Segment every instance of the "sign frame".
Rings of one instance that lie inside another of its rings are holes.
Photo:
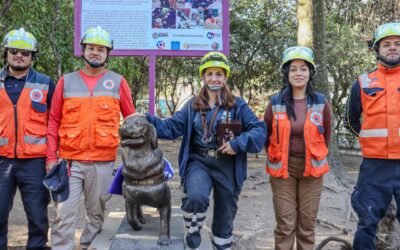
[[[181,56],[183,57],[202,56],[213,50],[176,50],[156,49],[152,50],[146,49],[141,50],[135,49],[125,49],[123,50],[119,49],[115,49],[111,51],[111,56]],[[230,42],[229,37],[230,25],[229,0],[222,0],[222,10],[223,14],[222,29],[222,50],[215,50],[223,53],[228,56],[230,51]],[[74,56],[81,56],[81,48],[80,41],[82,30],[81,32],[82,20],[82,0],[75,0],[74,17]]]

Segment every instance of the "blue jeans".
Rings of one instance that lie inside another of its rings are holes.
[[[375,239],[377,227],[379,222],[384,216],[394,195],[397,207],[397,212],[396,216],[399,222],[400,220],[400,160],[375,159],[369,158],[364,158],[361,164],[358,180],[354,191],[351,197],[351,202],[354,209],[358,215],[359,220],[353,243],[353,249],[358,250],[358,249],[363,250],[375,249]]]
[[[49,201],[49,193],[42,183],[45,175],[45,158],[19,159],[11,159],[0,156],[0,244],[0,250],[7,249],[8,217],[13,205],[13,201],[17,187],[19,188],[23,204],[28,221],[28,236],[27,249],[47,249],[46,244],[48,240],[47,236],[48,228],[47,208]]]
[[[232,241],[233,221],[237,211],[238,191],[235,179],[235,165],[234,158],[222,158],[204,157],[193,153],[190,157],[184,179],[184,191],[185,195],[182,199],[182,209],[184,213],[184,218],[190,233],[200,229],[205,218],[205,214],[209,205],[209,198],[212,188],[213,192],[214,206],[212,224],[212,238],[215,249],[223,249],[231,247]]]

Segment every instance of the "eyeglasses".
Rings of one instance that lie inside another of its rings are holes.
[[[21,53],[22,56],[27,57],[31,55],[32,53],[32,51],[27,50],[23,49],[9,48],[8,47],[8,52],[13,55],[18,55],[16,54]]]
[[[221,56],[217,55],[212,55],[208,57],[202,60],[201,59],[201,64],[205,64],[206,62],[213,61],[219,61],[224,63],[228,65],[228,61]]]

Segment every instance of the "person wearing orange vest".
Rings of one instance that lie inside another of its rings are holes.
[[[82,55],[85,65],[83,69],[63,76],[59,81],[55,91],[50,114],[48,134],[47,167],[49,171],[61,158],[69,161],[69,197],[64,201],[56,203],[57,215],[53,223],[51,233],[52,250],[69,250],[74,249],[75,233],[77,221],[79,217],[79,204],[81,192],[85,194],[86,222],[80,238],[81,249],[87,249],[94,238],[101,229],[104,219],[105,202],[112,196],[107,192],[107,188],[111,182],[113,168],[119,142],[119,126],[121,113],[125,117],[135,112],[129,87],[124,77],[105,68],[110,53],[113,47],[113,43],[109,33],[100,27],[87,29],[81,40]]]
[[[297,249],[314,249],[315,237],[315,227],[323,183],[323,175],[329,171],[329,167],[327,159],[329,142],[331,137],[331,112],[330,107],[325,97],[314,90],[313,81],[315,66],[313,53],[310,48],[302,46],[295,46],[286,49],[283,54],[283,61],[280,68],[283,76],[284,87],[280,92],[272,96],[264,117],[267,127],[268,135],[265,145],[267,156],[266,170],[270,175],[270,182],[273,195],[273,202],[277,224],[274,233],[276,250],[286,250],[293,249],[295,238],[297,243]]]
[[[351,197],[351,203],[359,218],[358,224],[353,243],[354,249],[360,249],[364,250],[375,249],[375,240],[377,225],[385,214],[394,195],[397,205],[397,212],[396,217],[400,222],[400,110],[400,23],[387,23],[378,27],[370,44],[375,52],[378,62],[377,69],[359,76],[352,86],[345,114],[345,126],[359,138],[363,159],[361,164],[357,183]]]
[[[31,67],[32,62],[38,52],[36,39],[32,34],[22,28],[8,32],[2,44],[4,51],[3,57],[7,63],[0,73],[0,198],[0,249],[7,249],[7,237],[9,212],[11,211],[16,190],[19,189],[28,221],[28,241],[25,249],[51,249],[46,245],[48,240],[47,235],[48,229],[47,208],[49,201],[49,195],[42,183],[45,176],[46,139],[48,116],[48,112],[55,86],[51,78],[36,71]]]

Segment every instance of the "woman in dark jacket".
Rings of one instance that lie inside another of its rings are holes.
[[[173,140],[183,135],[179,156],[179,170],[185,195],[182,199],[182,210],[188,233],[186,237],[187,245],[191,248],[199,248],[201,241],[200,230],[205,219],[205,215],[209,205],[209,197],[212,189],[214,196],[214,212],[212,224],[212,241],[215,249],[230,249],[233,241],[233,221],[237,211],[237,202],[243,183],[246,178],[247,164],[246,153],[257,153],[262,149],[266,136],[265,124],[257,118],[244,100],[233,95],[226,85],[230,72],[229,63],[225,55],[219,52],[210,52],[203,57],[199,70],[200,76],[204,85],[197,96],[188,101],[183,108],[170,118],[162,120],[147,113],[146,118],[156,127],[159,138]],[[229,141],[218,145],[217,138],[217,124],[222,121],[229,122],[237,119],[242,125],[242,132]]]

